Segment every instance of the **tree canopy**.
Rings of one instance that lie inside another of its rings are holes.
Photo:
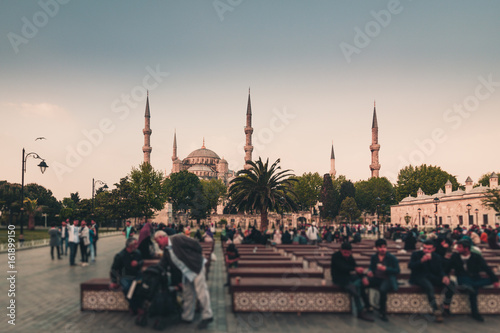
[[[437,193],[439,189],[443,189],[448,179],[452,184],[452,189],[457,190],[460,185],[457,180],[456,177],[436,166],[428,166],[425,164],[415,167],[411,165],[400,170],[397,181],[396,189],[396,199],[398,202],[410,195],[415,197],[419,188],[420,188],[427,194],[431,195]]]
[[[325,174],[323,177],[323,182],[320,194],[320,201],[322,205],[320,209],[320,215],[322,219],[334,219],[338,215],[340,207],[339,194],[338,190],[335,187],[330,174]]]
[[[355,184],[356,191],[356,195],[355,199],[358,206],[362,211],[372,214],[377,212],[381,213],[381,208],[389,207],[395,203],[393,186],[387,178],[383,177],[379,178],[373,177],[366,181],[360,181]]]
[[[319,199],[319,195],[321,190],[322,183],[323,181],[320,175],[316,172],[317,173],[305,173],[301,176],[297,177],[293,177],[298,180],[293,183],[293,190],[296,194],[297,198],[297,203],[302,210],[309,210],[314,207]]]
[[[230,183],[229,195],[230,199],[230,207],[235,207],[238,211],[251,212],[255,211],[261,213],[261,230],[266,230],[268,226],[268,211],[296,211],[298,207],[296,202],[297,198],[293,190],[293,183],[297,182],[297,179],[292,177],[290,170],[281,170],[279,165],[280,159],[276,160],[272,165],[269,165],[269,159],[264,163],[260,157],[256,162],[249,161],[250,168],[246,170],[242,170],[238,171],[237,176]]]

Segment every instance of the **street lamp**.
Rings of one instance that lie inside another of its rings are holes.
[[[438,197],[435,197],[433,200],[435,207],[435,227],[437,231],[437,219],[438,207],[439,201],[440,201]]]
[[[419,220],[418,221],[420,227],[422,223],[421,222],[421,208],[418,208]]]
[[[22,154],[22,174],[21,195],[21,209],[20,224],[21,222],[20,234],[23,235],[23,223],[24,201],[24,175],[26,172],[26,162],[28,158],[30,156],[36,159],[39,159],[43,161],[38,164],[42,173],[43,174],[46,170],[48,166],[45,162],[46,161],[37,154],[38,153],[31,152],[27,154],[25,154],[25,150],[23,147]]]
[[[479,211],[476,207],[475,211],[476,215],[476,220],[478,228],[479,226],[478,213]]]
[[[465,207],[467,207],[468,213],[468,225],[471,225],[472,224],[470,219],[470,215],[471,207],[473,207],[469,204]]]
[[[321,216],[323,203],[322,202],[318,202],[318,208],[319,212],[318,217],[318,228],[321,223]]]
[[[101,186],[105,189],[109,188],[108,187],[107,184],[100,180],[94,180],[94,177],[92,180],[92,214],[94,217],[94,208],[95,188],[95,184],[99,184],[104,186]]]

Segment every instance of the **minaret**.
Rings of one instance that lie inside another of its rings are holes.
[[[381,167],[379,163],[379,154],[380,146],[378,142],[378,126],[376,112],[376,106],[374,100],[374,106],[372,126],[372,144],[370,145],[371,155],[371,162],[370,166],[371,174],[372,179],[374,177],[379,178],[379,171]]]
[[[248,170],[251,166],[246,162],[248,161],[252,161],[252,153],[253,149],[252,142],[252,137],[253,129],[251,126],[251,120],[252,116],[251,107],[250,93],[250,89],[249,87],[249,92],[247,108],[246,119],[246,126],[244,130],[246,137],[246,143],[244,147],[245,155],[245,163],[244,168]]]
[[[144,162],[149,163],[150,163],[150,157],[152,149],[150,145],[150,139],[152,132],[151,128],[150,127],[150,119],[149,98],[149,93],[147,93],[147,98],[145,112],[145,128],[143,129],[144,139],[143,154],[144,152]]]
[[[177,148],[176,135],[176,131],[174,131],[173,149],[172,161],[173,161],[177,160],[178,156],[177,158]]]
[[[335,178],[336,173],[335,166],[335,158],[333,144],[332,142],[331,155],[331,163],[330,176],[333,178],[331,179]]]

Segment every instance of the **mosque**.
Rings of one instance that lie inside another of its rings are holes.
[[[177,155],[177,146],[176,133],[174,133],[173,143],[172,166],[171,173],[174,173],[186,170],[205,180],[220,179],[227,187],[230,181],[235,177],[236,172],[229,169],[228,162],[213,151],[205,147],[204,139],[202,147],[193,151],[185,158],[181,160]],[[369,167],[371,171],[371,177],[379,177],[380,164],[379,163],[379,155],[380,145],[378,142],[378,126],[375,103],[374,106],[372,124],[372,143],[369,147],[371,152],[371,163]],[[253,150],[252,139],[253,130],[252,125],[252,111],[251,104],[250,91],[249,89],[246,116],[246,124],[244,131],[246,139],[244,149],[245,153],[244,164],[245,169],[251,168],[247,161],[252,161],[252,154]],[[145,112],[144,144],[142,148],[144,155],[144,162],[150,163],[152,148],[150,144],[150,140],[152,132],[150,125],[150,119],[149,94],[147,97]],[[166,209],[162,210],[153,221],[162,222],[171,221],[172,216],[171,205],[167,204]],[[297,214],[289,214],[293,217],[287,221],[296,226],[297,219],[301,217],[310,220],[313,218],[310,212],[301,212]],[[330,174],[332,178],[336,176],[334,147],[332,143],[330,161]],[[230,219],[226,216],[222,215],[214,216],[211,217],[218,221],[223,218],[231,222],[237,222],[232,215]],[[273,222],[273,213],[269,217],[269,223]],[[249,217],[238,215],[239,220]],[[257,221],[260,217],[255,216],[254,221]],[[279,221],[279,214],[277,218]]]

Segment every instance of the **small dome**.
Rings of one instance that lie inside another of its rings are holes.
[[[201,148],[196,150],[190,153],[187,157],[188,158],[211,158],[220,159],[220,158],[216,153],[209,149],[203,147]]]

